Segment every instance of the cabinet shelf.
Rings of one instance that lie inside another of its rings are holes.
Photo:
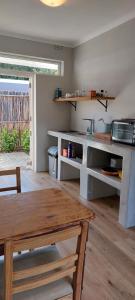
[[[77,103],[77,102],[90,101],[98,101],[103,107],[104,105],[104,107],[107,112],[108,105],[108,101],[115,100],[115,97],[99,97],[101,96],[97,97],[99,96],[95,97],[85,96],[80,96],[78,97],[64,98],[60,97],[62,98],[58,98],[54,99],[55,102],[64,103],[70,103],[75,109],[76,111]],[[105,101],[105,103],[103,102],[101,101]]]
[[[121,189],[121,179],[119,177],[104,175],[101,170],[101,168],[87,168],[87,170],[88,174],[108,184],[119,190]]]
[[[73,158],[68,158],[61,155],[60,158],[60,160],[66,163],[71,165],[72,166],[78,169],[82,168],[81,167],[82,161],[80,160],[79,162],[77,159]]]

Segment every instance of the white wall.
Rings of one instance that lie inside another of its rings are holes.
[[[77,109],[76,113],[72,108],[71,115],[71,125],[72,129],[81,130],[85,130],[88,124],[81,119],[86,117],[93,118],[97,120],[102,116],[107,122],[112,119],[124,117],[131,117],[135,118],[135,19],[114,29],[75,48],[74,53],[73,73],[74,79],[74,89],[88,89],[86,90],[96,89],[97,91],[102,89],[107,90],[110,95],[116,96],[116,100],[109,103],[108,113],[106,113],[101,105],[96,102],[88,102],[78,103]]]
[[[70,119],[70,106],[65,104],[60,105],[53,102],[52,100],[54,97],[54,92],[57,87],[61,87],[64,92],[72,90],[72,49],[64,47],[52,45],[25,40],[9,37],[0,36],[0,52],[11,53],[38,57],[47,58],[64,61],[64,76],[62,77],[42,75],[35,75],[35,123],[35,133],[36,151],[35,155],[36,165],[36,171],[44,171],[48,169],[48,165],[47,150],[50,145],[54,142],[47,136],[47,131],[50,129],[56,130],[54,129],[69,129]]]
[[[0,35],[0,52],[11,53],[29,56],[32,56],[44,58],[48,58],[58,60],[63,60],[65,63],[65,68],[68,74],[70,67],[71,69],[72,59],[72,50],[71,48],[48,44],[49,43],[44,43],[33,41],[22,39],[4,36]]]
[[[72,69],[73,61],[72,63],[73,56],[73,52],[71,48],[54,45],[52,45],[45,43],[38,42],[27,40],[9,37],[4,36],[0,35],[0,52],[10,53],[22,55],[38,57],[43,58],[48,58],[56,60],[60,60],[64,61],[64,68],[65,70],[64,75],[64,79],[69,89],[72,89],[72,77],[71,79],[72,73]]]
[[[51,144],[55,144],[55,141],[50,139],[47,134],[48,130],[60,130],[69,129],[70,119],[70,115],[69,106],[66,104],[58,104],[53,102],[54,94],[55,89],[59,86],[65,90],[66,90],[67,86],[65,82],[64,78],[48,76],[44,75],[36,75],[36,100],[37,98],[36,105],[36,125],[37,153],[36,157],[37,167],[37,171],[43,171],[48,169],[48,161],[47,152],[48,148]]]

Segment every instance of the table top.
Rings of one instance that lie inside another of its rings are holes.
[[[76,223],[82,220],[92,220],[94,217],[94,213],[76,200],[71,197],[63,191],[56,189],[44,189],[46,190],[41,190],[18,194],[14,195],[0,196],[0,244],[2,244],[5,239],[14,238],[19,238],[25,236],[34,235],[35,233],[46,232],[68,225]]]

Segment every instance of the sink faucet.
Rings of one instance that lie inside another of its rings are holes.
[[[91,122],[90,123],[90,124],[87,128],[87,135],[89,135],[94,133],[94,128],[95,120],[94,119],[90,119],[86,118],[88,119],[83,119],[83,120]]]

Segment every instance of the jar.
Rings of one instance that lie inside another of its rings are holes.
[[[68,149],[66,148],[64,148],[62,154],[64,157],[68,157]]]

